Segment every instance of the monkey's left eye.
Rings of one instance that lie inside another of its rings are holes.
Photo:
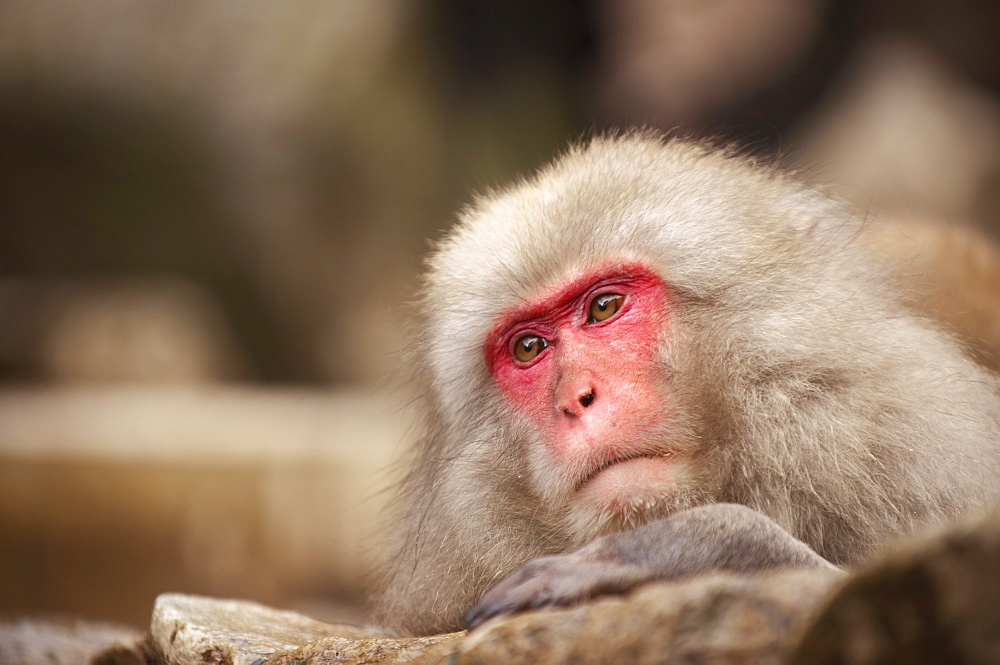
[[[606,320],[618,312],[624,302],[624,295],[612,293],[605,293],[597,296],[591,300],[588,313],[588,323],[594,323]]]

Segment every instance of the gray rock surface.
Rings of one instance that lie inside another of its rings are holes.
[[[323,623],[295,613],[271,609],[254,603],[168,594],[156,600],[149,651],[160,665],[277,665],[305,665],[414,663],[418,665],[527,664],[531,665],[628,663],[633,665],[681,663],[759,665],[868,665],[896,663],[1000,664],[1000,512],[897,547],[873,565],[849,577],[835,571],[793,570],[746,576],[718,573],[684,581],[647,585],[626,596],[603,597],[574,607],[545,609],[498,618],[472,632],[397,639],[374,630]]]
[[[295,613],[271,609],[255,603],[166,594],[157,599],[150,639],[155,659],[164,665],[260,665],[265,658],[269,665],[320,665],[338,663],[529,663],[541,665],[553,663],[782,663],[841,576],[829,571],[788,571],[748,577],[722,573],[677,583],[652,584],[627,596],[603,598],[577,607],[547,609],[499,618],[473,632],[410,638],[392,638],[376,631],[316,621]]]
[[[1000,664],[1000,511],[950,528],[943,533],[910,543],[887,553],[883,560],[851,577],[806,634],[794,662],[803,665],[865,665],[905,663],[914,665],[951,664]]]
[[[455,663],[455,652],[466,632],[453,633],[413,638],[379,638],[359,640],[336,637],[326,638],[270,659],[267,665],[302,665],[306,663],[313,665],[335,664],[366,665],[387,665],[399,663],[410,665],[439,665]]]
[[[419,662],[441,662],[454,650],[450,645],[465,633],[416,638],[391,638],[380,632],[347,625],[331,624],[315,620],[294,612],[273,609],[251,601],[225,600],[178,594],[163,594],[156,600],[149,639],[153,660],[162,665],[260,665],[265,661],[270,665],[301,665],[306,661],[319,665],[323,663],[391,663],[414,662],[415,658],[424,655],[431,659]]]
[[[648,585],[625,597],[606,598],[572,608],[527,613],[491,622],[469,635],[458,647],[456,663],[552,664],[561,663],[587,664],[620,663],[640,664],[701,663],[777,664],[785,662],[800,636],[842,576],[831,571],[783,571],[747,577],[721,573],[681,582]]]
[[[284,651],[288,651],[327,636],[338,635],[348,639],[358,640],[370,637],[369,633],[353,627],[330,624],[309,618],[297,613],[270,608],[250,601],[216,599],[178,594],[162,594],[155,602],[149,637],[150,645],[157,660],[168,665],[253,665]]]

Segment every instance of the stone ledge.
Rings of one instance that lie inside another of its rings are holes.
[[[603,597],[574,607],[542,609],[494,619],[475,631],[399,639],[373,628],[333,624],[253,602],[164,593],[156,600],[148,639],[140,642],[135,631],[96,624],[37,623],[0,624],[0,661],[5,665],[280,665],[389,664],[446,665],[651,664],[868,665],[899,662],[916,663],[1000,663],[1000,512],[965,522],[890,550],[880,560],[848,577],[832,570],[785,570],[746,576],[718,573],[676,582],[648,584],[627,595]]]
[[[682,582],[651,584],[627,596],[604,598],[572,608],[555,608],[513,615],[489,622],[475,632],[412,638],[393,638],[376,630],[319,622],[292,612],[271,609],[256,603],[166,594],[157,599],[149,642],[161,665],[318,665],[376,663],[615,663],[625,653],[630,663],[688,662],[777,662],[788,653],[841,576],[826,571],[796,570],[746,577],[720,573]]]

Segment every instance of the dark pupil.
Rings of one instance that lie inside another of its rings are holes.
[[[525,353],[531,353],[537,347],[538,343],[538,338],[526,338],[522,343],[523,349]]]
[[[614,300],[615,296],[607,295],[609,296],[603,296],[597,300],[597,306],[601,312],[605,312]]]

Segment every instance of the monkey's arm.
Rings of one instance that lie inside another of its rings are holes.
[[[516,611],[549,606],[572,604],[598,595],[624,593],[645,582],[678,578],[715,570],[750,572],[782,567],[808,567],[837,568],[763,514],[741,505],[731,504],[713,504],[690,509],[634,529],[602,537],[571,553],[532,559],[486,593],[464,618],[470,629],[494,617]]]

